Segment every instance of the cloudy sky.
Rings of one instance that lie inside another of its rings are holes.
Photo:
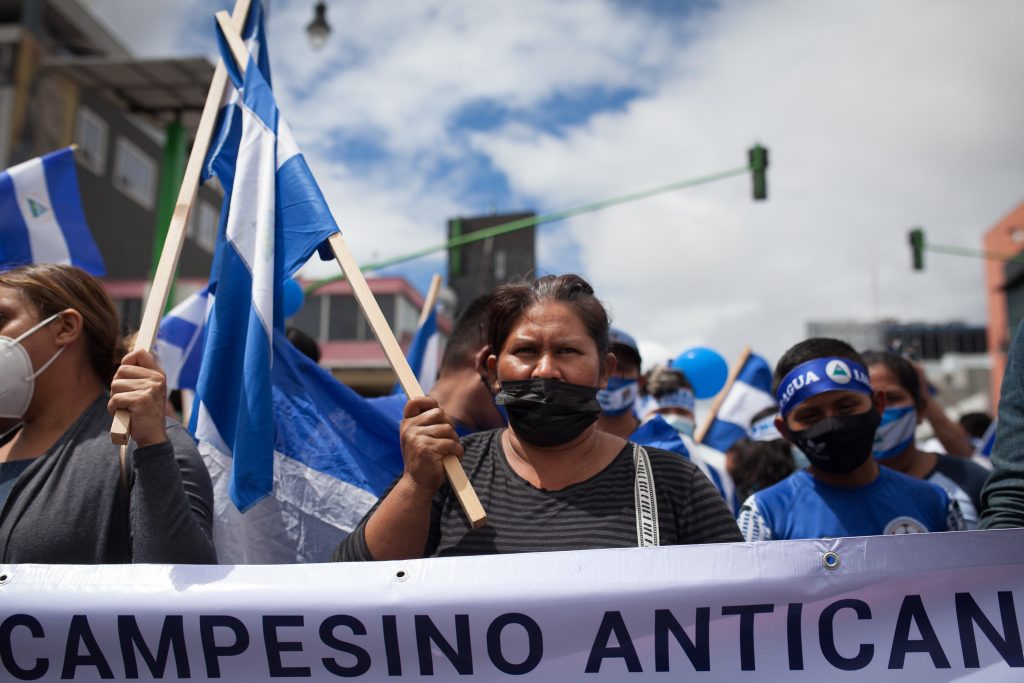
[[[639,337],[649,361],[703,343],[731,358],[747,343],[772,360],[804,334],[806,320],[830,319],[985,322],[982,261],[928,253],[925,273],[911,272],[907,231],[920,224],[931,243],[980,247],[982,234],[1024,199],[1024,40],[1024,4],[1016,0],[864,0],[627,1],[327,0],[331,37],[319,52],[310,48],[303,28],[312,18],[313,0],[271,0],[268,26],[275,93],[349,241],[361,262],[383,259],[443,241],[448,217],[528,210],[544,213],[743,165],[753,142],[770,148],[769,201],[753,202],[749,177],[742,176],[547,225],[538,230],[538,263],[543,272],[577,271],[589,278],[621,327]],[[215,54],[211,13],[230,3],[211,0],[84,0],[133,51],[144,56]],[[444,265],[440,257],[423,259],[397,270],[421,285]]]

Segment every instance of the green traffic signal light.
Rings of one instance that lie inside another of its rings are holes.
[[[924,268],[923,254],[925,246],[925,238],[923,229],[919,228],[914,228],[909,233],[909,242],[912,252],[912,264],[913,270],[922,271]]]
[[[750,169],[752,173],[753,185],[753,198],[756,200],[765,200],[767,196],[766,170],[769,164],[768,151],[767,149],[758,144],[749,150],[748,154]]]

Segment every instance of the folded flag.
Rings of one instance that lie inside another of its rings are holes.
[[[157,358],[167,377],[167,386],[169,390],[182,389],[195,390],[197,383],[203,348],[202,340],[209,302],[209,289],[204,287],[180,303],[163,318],[158,331],[154,349]]]
[[[766,360],[752,353],[746,359],[743,366],[728,391],[712,423],[706,431],[701,443],[722,452],[726,451],[739,439],[747,436],[754,416],[759,412],[769,407],[775,407],[777,403],[771,392],[772,371]]]
[[[100,277],[106,273],[104,263],[86,222],[81,204],[73,151],[70,147],[16,165],[0,174],[0,269],[38,263],[74,265]]]

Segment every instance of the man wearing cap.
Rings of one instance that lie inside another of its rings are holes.
[[[773,383],[781,414],[774,420],[780,433],[804,452],[810,463],[806,469],[798,471],[777,484],[751,495],[742,506],[738,522],[747,541],[876,535],[963,530],[965,526],[958,505],[941,487],[879,466],[872,454],[875,433],[885,406],[885,395],[871,388],[869,375],[859,354],[846,343],[833,339],[815,338],[799,343],[785,353],[775,369]]]
[[[598,429],[642,445],[668,450],[689,458],[689,452],[676,430],[661,418],[641,423],[637,416],[637,405],[641,396],[640,373],[642,360],[635,338],[616,328],[609,328],[609,351],[615,355],[617,363],[615,371],[609,379],[606,388],[599,391],[597,397],[602,409],[598,422]]]

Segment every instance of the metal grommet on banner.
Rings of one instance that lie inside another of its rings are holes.
[[[822,566],[827,569],[832,570],[837,569],[841,563],[841,558],[835,551],[827,551],[822,557]]]
[[[13,578],[10,573],[5,571],[6,572],[0,572],[0,585],[4,585],[10,582]]]
[[[398,570],[395,575],[395,579],[398,581],[405,581],[408,577],[408,573],[404,570]]]

